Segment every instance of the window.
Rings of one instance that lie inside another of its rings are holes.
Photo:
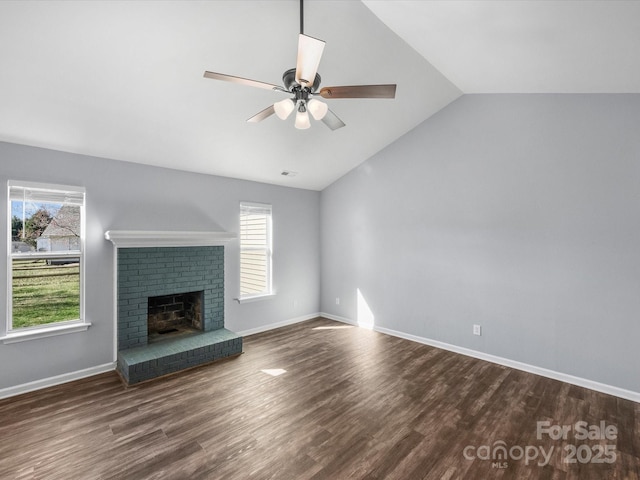
[[[240,299],[272,295],[271,274],[272,212],[271,205],[242,202],[240,206]]]
[[[14,333],[39,331],[53,327],[84,325],[83,316],[84,224],[84,209],[85,193],[84,188],[8,181],[10,227],[9,232],[9,292],[7,337]]]

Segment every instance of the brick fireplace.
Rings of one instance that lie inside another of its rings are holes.
[[[118,349],[117,354],[117,370],[128,385],[243,352],[242,338],[224,328],[224,244],[234,237],[230,234],[215,232],[155,232],[109,231],[104,236],[116,245],[116,296]]]
[[[118,339],[119,351],[148,344],[148,330],[149,298],[154,297],[184,294],[189,292],[202,291],[204,319],[202,330],[209,331],[224,327],[224,246],[191,246],[187,247],[153,247],[119,248],[117,263]]]

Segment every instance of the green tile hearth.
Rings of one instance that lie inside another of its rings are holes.
[[[155,343],[120,351],[118,355],[118,370],[125,382],[130,385],[195,366],[242,353],[242,337],[228,329],[223,328],[212,331],[171,338]]]

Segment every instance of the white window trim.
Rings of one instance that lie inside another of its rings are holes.
[[[78,323],[78,321],[71,321],[74,323],[66,323],[60,322],[48,326],[36,327],[31,329],[25,328],[12,331],[1,337],[0,340],[3,344],[9,344],[16,343],[65,334],[73,333],[81,331],[85,331],[91,326],[91,322],[86,322]]]
[[[277,293],[273,292],[272,292],[270,293],[257,295],[245,296],[233,299],[235,300],[240,304],[250,303],[258,301],[271,299],[275,297]]]
[[[33,252],[13,253],[11,247],[12,243],[9,238],[11,234],[11,205],[10,190],[12,186],[34,189],[64,191],[78,193],[86,195],[86,191],[84,187],[21,181],[8,180],[7,186],[7,287],[6,323],[4,333],[0,335],[0,342],[4,344],[14,343],[87,330],[92,324],[86,320],[85,309],[85,277],[86,197],[82,203],[80,246],[80,251],[64,252]],[[80,258],[79,270],[80,304],[80,318],[76,319],[37,326],[14,329],[12,325],[12,308],[13,304],[12,291],[12,260],[16,258],[32,258],[64,258],[69,257]]]
[[[256,294],[243,295],[239,293],[238,298],[234,299],[240,304],[249,303],[269,299],[275,297],[276,294],[273,285],[273,278],[272,274],[273,266],[273,208],[271,204],[241,201],[240,204],[240,213],[243,207],[268,208],[270,213],[269,218],[268,233],[269,235],[267,249],[268,253],[267,276],[268,276],[267,280],[269,291],[264,293]],[[243,250],[242,245],[241,233],[239,228],[239,253],[241,254]],[[240,278],[240,262],[239,264],[239,280]],[[238,283],[238,289],[240,289],[240,283]]]

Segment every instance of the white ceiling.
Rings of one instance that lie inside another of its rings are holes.
[[[640,1],[588,0],[543,1],[539,0],[498,1],[492,0],[449,1],[363,0],[366,5],[388,26],[414,48],[445,76],[465,93],[640,93]]]
[[[202,72],[209,70],[279,84],[283,71],[295,66],[299,15],[297,0],[165,1],[5,1],[0,1],[0,140],[134,162],[316,190],[320,190],[457,98],[463,92],[640,92],[640,1],[490,1],[310,0],[305,2],[305,33],[327,41],[320,69],[322,86],[387,83],[398,83],[396,100],[329,100],[330,107],[348,126],[334,132],[314,120],[310,130],[297,131],[292,118],[284,122],[273,116],[258,124],[246,124],[246,119],[284,96],[274,92],[205,79]],[[283,169],[298,172],[296,177],[281,176]]]

